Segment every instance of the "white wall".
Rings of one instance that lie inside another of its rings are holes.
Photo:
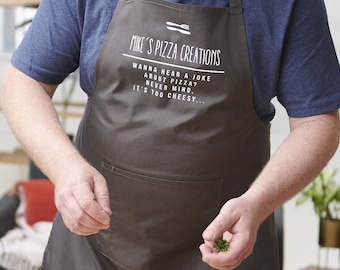
[[[27,7],[4,7],[0,6],[0,53],[12,53],[19,44],[21,40],[27,29],[28,25],[19,28],[17,27],[27,20],[32,18],[35,14],[36,9]]]
[[[336,48],[338,56],[340,57],[340,1],[338,0],[325,0],[328,16],[331,31]]]
[[[298,207],[295,206],[295,198],[292,199],[284,205],[284,223],[285,235],[284,239],[285,243],[284,253],[285,251],[284,264],[285,270],[299,270],[311,265],[317,265],[319,253],[318,238],[318,219],[314,213],[311,202]],[[338,56],[340,56],[340,0],[325,0],[328,14],[331,31]],[[272,123],[272,139],[273,149],[275,149],[280,141],[288,131],[288,123],[283,109],[277,105],[278,111],[277,115]],[[339,265],[339,251],[336,249],[329,249],[328,260],[328,267],[337,268]],[[338,180],[340,183],[340,148],[327,167],[335,167],[339,169],[338,175]],[[324,249],[321,250],[321,265],[326,265],[327,251]],[[339,89],[340,92],[340,84]]]

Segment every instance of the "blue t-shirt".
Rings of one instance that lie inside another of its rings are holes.
[[[276,95],[291,117],[304,117],[328,112],[339,108],[340,102],[340,69],[329,30],[326,12],[323,0],[243,0],[243,10],[253,79],[254,97],[254,105],[257,113],[262,121],[268,123],[274,117],[274,109],[270,101]],[[43,0],[32,24],[19,47],[13,55],[12,63],[15,67],[37,80],[50,84],[59,84],[70,73],[79,67],[81,88],[90,96],[93,89],[96,61],[100,48],[116,6],[118,0]],[[205,6],[228,7],[228,0],[170,0],[180,3]]]

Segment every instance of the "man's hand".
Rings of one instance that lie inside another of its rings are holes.
[[[261,221],[257,219],[252,210],[251,205],[247,199],[241,196],[241,197],[228,201],[222,208],[219,214],[206,229],[203,233],[204,244],[200,245],[200,249],[202,254],[202,260],[214,268],[220,270],[229,270],[234,269],[247,257],[252,253],[256,240],[257,231]],[[230,233],[231,237],[230,241],[230,245],[227,251],[223,252],[217,252],[215,245],[216,240],[227,233]]]
[[[111,211],[109,207],[109,195],[105,179],[103,177],[98,171],[85,162],[81,167],[72,167],[68,174],[64,174],[55,181],[55,200],[57,208],[61,214],[65,224],[71,232],[81,235],[89,235],[94,234],[103,229],[107,229],[110,224],[110,219]]]
[[[203,233],[204,244],[200,245],[203,261],[215,268],[221,270],[228,270],[233,269],[252,253],[256,239],[258,229],[263,220],[278,207],[288,200],[310,183],[325,166],[337,149],[340,135],[339,111],[335,110],[324,114],[301,118],[290,118],[290,125],[291,131],[279,147],[250,187],[243,195],[226,203],[222,208],[219,214]],[[232,233],[231,242],[228,251],[218,253],[214,248],[214,242],[226,232]]]

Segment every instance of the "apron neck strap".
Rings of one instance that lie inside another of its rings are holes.
[[[230,14],[242,14],[242,0],[229,0],[229,4]]]

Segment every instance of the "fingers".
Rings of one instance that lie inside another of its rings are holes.
[[[230,241],[230,246],[226,252],[217,252],[215,248],[212,248],[210,244],[205,243],[200,246],[200,250],[202,254],[202,260],[209,265],[215,269],[224,270],[229,270],[234,269],[240,265],[244,259],[248,257],[252,252],[253,248],[253,243],[255,242],[250,235],[244,234],[235,234]]]
[[[61,214],[64,222],[68,229],[73,232],[80,235],[90,235],[99,232],[100,230],[109,228],[111,211],[109,207],[109,195],[105,180],[101,175],[92,176],[90,177],[84,178],[80,181],[75,181],[72,183],[64,183],[56,186],[55,197],[57,208]]]
[[[202,254],[202,260],[215,269],[222,270],[229,270],[234,269],[240,265],[244,259],[248,257],[252,253],[256,240],[257,231],[259,224],[255,214],[249,211],[250,206],[248,201],[240,197],[239,198],[233,199],[227,202],[222,208],[219,214],[208,226],[202,235],[205,243],[200,246],[200,250]],[[224,252],[217,252],[215,245],[215,241],[223,236],[226,240],[230,240],[230,244],[228,250]],[[226,237],[228,233],[228,239]]]
[[[74,190],[73,195],[79,207],[83,213],[79,218],[82,224],[96,228],[99,227],[99,229],[105,229],[109,227],[110,221],[110,217],[111,211],[109,208],[109,197],[107,189],[105,184],[96,180],[93,188],[85,182],[78,188]]]
[[[231,223],[231,219],[224,217],[227,215],[221,212],[209,225],[205,230],[202,235],[202,236],[205,241],[214,242],[219,238],[227,231],[232,227],[233,223]]]
[[[106,183],[106,181],[102,178],[99,185],[95,185],[93,192],[94,192],[95,200],[106,213],[106,214],[110,216],[112,213],[111,209],[110,208],[110,199],[108,189]]]
[[[70,197],[72,200],[68,199],[68,203],[66,207],[61,207],[59,211],[62,215],[63,220],[67,228],[74,233],[81,235],[89,235],[97,233],[99,230],[107,228],[103,224],[97,221],[90,216],[79,206],[77,202],[74,198]]]

